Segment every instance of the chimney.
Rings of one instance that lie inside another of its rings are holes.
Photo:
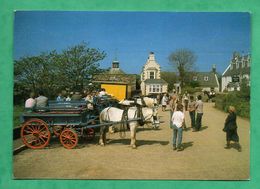
[[[149,56],[149,60],[154,61],[155,59],[155,57],[154,52],[150,52]]]
[[[119,68],[119,62],[118,61],[114,61],[113,60],[112,65],[113,70],[115,68]]]
[[[216,73],[216,65],[214,63],[212,66],[212,72],[215,73]]]

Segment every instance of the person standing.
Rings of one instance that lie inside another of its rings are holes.
[[[185,122],[185,117],[183,111],[183,106],[182,104],[178,104],[176,110],[173,114],[171,119],[172,123],[173,124],[169,126],[172,127],[173,131],[173,150],[181,151],[185,149],[183,148],[182,144],[182,140],[183,126]],[[176,143],[177,141],[177,145]]]
[[[170,115],[170,117],[171,119],[173,114],[174,113],[176,104],[176,100],[177,98],[175,94],[173,94],[170,99],[169,101]],[[170,118],[170,124],[172,124],[172,122]]]
[[[184,103],[185,109],[185,111],[188,111],[188,108],[189,96],[188,92],[186,91],[183,96]]]
[[[195,131],[199,131],[201,128],[202,124],[203,108],[202,96],[200,95],[198,95],[197,99],[199,100],[197,101],[195,106],[197,114],[196,115],[196,124],[194,132]]]
[[[166,109],[168,99],[166,93],[165,93],[162,98],[161,103],[162,107],[162,111],[165,111]]]
[[[48,104],[48,98],[44,96],[44,95],[43,91],[39,91],[39,95],[36,99],[36,107],[46,107]]]
[[[194,101],[194,97],[192,96],[190,96],[190,101],[188,105],[188,109],[191,121],[191,127],[194,131],[195,129],[195,109],[196,111],[195,105],[196,107],[196,102]]]
[[[228,149],[230,149],[230,142],[233,141],[238,144],[238,151],[241,152],[241,145],[239,143],[239,137],[237,133],[237,127],[236,118],[235,107],[231,106],[229,106],[229,110],[228,108],[229,113],[225,121],[225,122],[224,126],[223,131],[226,132],[226,141],[227,143],[225,148]]]

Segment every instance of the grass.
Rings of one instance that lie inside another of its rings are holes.
[[[13,115],[13,128],[21,126],[20,125],[20,116],[21,114],[24,110],[24,106],[20,105],[15,105],[17,106],[14,106],[13,112],[14,110]]]

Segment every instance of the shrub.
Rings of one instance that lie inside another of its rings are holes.
[[[223,110],[226,112],[228,111],[228,107],[232,105],[233,106],[236,108],[237,114],[238,115],[242,117],[250,118],[250,105],[249,101],[248,96],[244,96],[241,92],[229,92],[231,93],[224,94],[220,94],[216,95],[215,100],[215,107],[218,109]]]

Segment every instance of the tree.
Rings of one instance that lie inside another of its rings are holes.
[[[49,53],[43,53],[38,56],[24,57],[17,61],[15,61],[14,68],[15,93],[22,93],[22,91],[15,90],[22,87],[26,92],[30,91],[34,91],[34,92],[40,89],[44,89],[47,93],[53,89],[53,87],[55,80],[55,74],[53,64],[53,60],[56,55],[56,51],[53,51]]]
[[[100,52],[98,49],[92,48],[87,47],[87,43],[81,43],[81,44],[71,47],[66,50],[63,51],[59,56],[57,64],[59,74],[62,78],[62,85],[65,86],[65,84],[68,88],[73,89],[81,90],[88,84],[92,77],[92,75],[99,73],[102,71],[99,67],[99,66],[98,62],[103,59],[104,59],[106,55],[104,52]]]
[[[176,83],[177,79],[176,73],[172,72],[170,72],[162,71],[161,74],[161,78],[167,82],[168,84],[168,90],[171,91],[174,89],[174,83]]]
[[[88,47],[85,43],[81,43],[81,44],[74,46],[62,51],[61,53],[57,53],[56,51],[52,51],[48,53],[42,53],[37,56],[27,56],[15,61],[14,64],[14,92],[15,98],[18,97],[19,98],[14,101],[18,102],[23,99],[25,94],[29,94],[30,91],[36,91],[42,90],[50,97],[56,96],[58,92],[67,88],[73,90],[78,88],[78,90],[82,90],[84,86],[88,85],[92,78],[92,75],[102,72],[103,70],[99,68],[98,62],[105,58],[105,53],[93,48]]]
[[[192,70],[194,64],[197,59],[194,53],[191,51],[187,49],[179,49],[169,55],[169,59],[170,63],[177,69],[179,75],[179,79],[182,87],[184,86],[185,77],[187,73],[188,72]]]

